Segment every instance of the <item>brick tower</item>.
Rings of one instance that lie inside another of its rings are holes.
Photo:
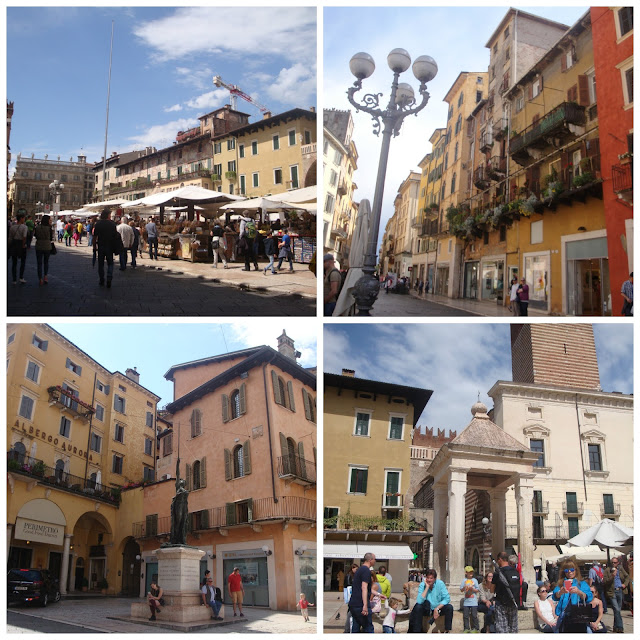
[[[592,324],[511,324],[512,377],[514,382],[546,384],[584,389],[601,390],[593,329]]]

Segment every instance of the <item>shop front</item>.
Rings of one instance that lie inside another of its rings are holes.
[[[467,299],[478,299],[479,263],[478,261],[465,262],[464,281],[464,293],[463,297]]]
[[[505,262],[504,258],[490,258],[481,260],[481,280],[480,295],[481,299],[487,301],[492,300],[500,302],[504,300],[504,282]]]
[[[533,308],[546,312],[550,311],[550,286],[549,277],[551,272],[550,257],[550,252],[541,252],[524,254],[524,276],[529,287],[529,308]]]
[[[446,264],[437,264],[435,287],[435,293],[441,295],[448,296],[449,290],[449,279],[450,267],[448,263]]]

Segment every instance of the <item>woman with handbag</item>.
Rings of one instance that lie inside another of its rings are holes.
[[[553,591],[552,598],[556,602],[557,627],[560,633],[585,633],[592,618],[592,608],[588,604],[593,600],[593,595],[587,582],[582,580],[580,572],[575,562],[570,559],[561,566],[559,575],[558,584]]]
[[[50,225],[50,216],[44,215],[40,223],[35,229],[36,244],[35,245],[37,265],[37,270],[39,281],[39,285],[48,284],[48,270],[49,258],[52,252],[55,252],[54,235],[53,229]],[[43,265],[44,267],[44,275],[43,272]]]
[[[150,590],[148,594],[148,602],[151,613],[150,621],[156,621],[156,613],[161,613],[160,605],[164,606],[164,601],[162,597],[163,593],[162,588],[158,586],[157,582],[152,580],[150,587]]]

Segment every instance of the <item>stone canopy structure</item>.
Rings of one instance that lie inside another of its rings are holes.
[[[517,504],[518,544],[522,557],[524,579],[531,583],[535,581],[533,558],[532,504],[534,474],[531,467],[539,455],[530,451],[528,446],[508,434],[488,417],[487,407],[479,401],[471,409],[473,420],[452,442],[444,444],[428,468],[428,474],[434,478],[434,566],[447,585],[457,585],[464,574],[465,508],[465,494],[472,489],[486,491],[490,496],[492,523],[491,545],[493,556],[504,549],[506,522],[506,495],[509,488],[514,485]]]

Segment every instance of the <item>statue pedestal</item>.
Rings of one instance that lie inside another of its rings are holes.
[[[176,546],[157,549],[156,554],[158,562],[158,585],[162,588],[165,605],[156,616],[158,622],[205,622],[211,619],[212,614],[211,607],[201,606],[200,582],[202,578],[200,574],[200,561],[205,552],[196,548]],[[140,618],[148,619],[150,615],[149,605],[145,602],[131,604],[131,617]]]

